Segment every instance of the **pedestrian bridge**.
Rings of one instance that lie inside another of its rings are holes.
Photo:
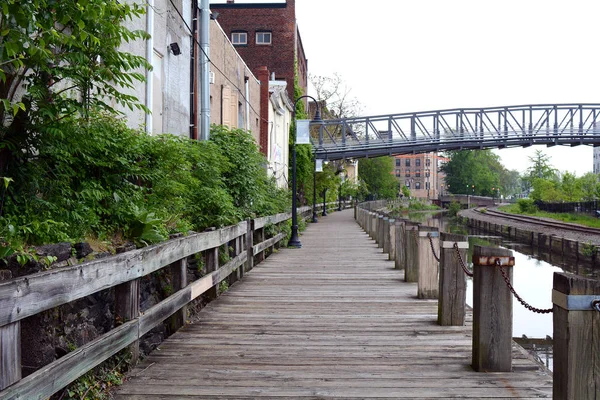
[[[330,160],[432,152],[450,150],[500,148],[539,145],[553,146],[558,145],[600,145],[600,104],[536,104],[528,105],[476,108],[465,108],[339,119],[325,120],[321,126],[313,132],[312,141],[316,155],[319,159]]]

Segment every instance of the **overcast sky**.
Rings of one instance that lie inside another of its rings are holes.
[[[457,108],[515,105],[535,103],[598,103],[600,90],[600,51],[599,44],[600,0],[498,0],[296,0],[297,18],[311,74],[327,76],[339,73],[363,106],[363,115],[370,115]],[[579,175],[592,170],[592,148],[585,146],[541,148],[551,156],[553,165],[560,170],[575,172]],[[523,171],[528,165],[527,158],[535,148],[525,148],[497,150],[506,168]]]

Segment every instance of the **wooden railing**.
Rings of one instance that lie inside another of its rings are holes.
[[[0,399],[42,399],[47,398],[118,352],[128,347],[136,359],[138,354],[138,339],[168,318],[171,330],[176,330],[185,323],[185,306],[202,294],[211,299],[217,296],[219,283],[229,277],[231,283],[241,279],[245,273],[252,269],[255,259],[259,262],[265,259],[267,250],[275,248],[285,236],[281,231],[281,225],[291,218],[290,212],[241,222],[235,225],[216,230],[173,239],[159,244],[97,260],[0,282],[0,390]],[[116,319],[122,323],[110,331],[22,379],[21,374],[21,339],[20,320],[113,287],[115,291]],[[149,309],[140,313],[140,278],[165,268],[170,268],[174,293]],[[188,258],[202,252],[207,275],[188,284],[186,271]],[[219,249],[225,245],[231,259],[219,266]],[[299,218],[309,218],[312,214],[312,207],[302,207],[298,209]],[[338,203],[328,203],[328,207],[332,207]],[[351,206],[350,202],[345,202],[344,207]]]

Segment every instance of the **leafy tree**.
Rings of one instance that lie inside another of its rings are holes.
[[[473,194],[487,196],[495,195],[496,188],[500,187],[501,175],[506,174],[505,169],[500,162],[498,156],[489,150],[464,150],[448,152],[449,160],[441,169],[446,175],[446,181],[452,194]]]
[[[145,10],[142,3],[129,4],[115,0],[88,0],[82,1],[44,0],[3,0],[0,14],[0,175],[18,180],[28,178],[19,174],[20,166],[29,159],[34,158],[41,141],[52,135],[60,134],[56,122],[77,114],[88,115],[92,108],[114,112],[109,100],[124,106],[144,108],[134,97],[123,92],[123,88],[131,88],[145,76],[139,71],[150,67],[144,58],[120,51],[119,47],[122,43],[146,38],[144,31],[131,31],[123,25],[125,21],[140,17]]]
[[[550,157],[538,149],[533,156],[528,157],[532,165],[527,170],[522,179],[523,188],[527,193],[532,187],[535,179],[546,179],[557,180],[558,178],[557,170],[550,164]]]
[[[580,201],[583,196],[583,192],[581,186],[581,180],[577,178],[574,174],[568,172],[562,173],[560,188],[563,194],[564,201],[571,202]]]
[[[399,183],[394,174],[394,158],[390,157],[379,157],[368,159],[360,159],[358,171],[359,177],[365,184],[370,195],[380,199],[392,199],[398,197],[399,187]]]
[[[581,185],[582,196],[582,200],[587,201],[593,200],[599,197],[600,183],[600,175],[590,172],[579,178]]]

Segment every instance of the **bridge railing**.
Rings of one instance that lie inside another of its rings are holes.
[[[40,399],[47,398],[123,349],[129,348],[136,359],[138,352],[138,342],[142,336],[168,319],[172,332],[185,324],[185,306],[202,295],[209,298],[217,298],[219,284],[227,278],[233,283],[253,268],[254,262],[263,261],[269,251],[277,247],[285,236],[281,226],[291,218],[291,213],[283,213],[262,218],[257,218],[215,230],[177,238],[159,244],[72,266],[38,273],[0,282],[0,399]],[[115,288],[116,319],[120,325],[22,379],[21,372],[21,321],[26,318],[110,288]],[[140,312],[140,279],[162,269],[170,269],[174,293],[145,311]],[[199,254],[203,257],[206,275],[192,282],[187,282],[187,259]],[[297,214],[303,219],[312,216],[312,207],[300,207]],[[219,250],[229,255],[227,262],[220,262]],[[352,202],[342,202],[345,208],[350,207]],[[327,203],[332,209],[339,203]]]

